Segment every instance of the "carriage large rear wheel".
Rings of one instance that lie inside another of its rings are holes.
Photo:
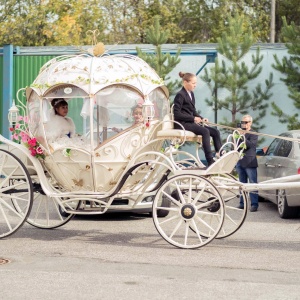
[[[13,154],[0,148],[0,238],[6,237],[17,231],[23,224],[26,220],[31,210],[33,199],[33,185],[28,171],[20,159]]]
[[[218,234],[223,224],[225,211],[224,207],[224,203],[218,191],[212,183],[207,179],[198,175],[183,174],[171,178],[160,187],[154,199],[152,211],[154,224],[159,233],[166,241],[175,246],[181,248],[198,248],[206,245],[214,239]],[[167,216],[162,219],[158,217],[158,212],[158,211],[165,210],[169,212]],[[165,202],[167,198],[170,204],[162,206],[163,199]]]

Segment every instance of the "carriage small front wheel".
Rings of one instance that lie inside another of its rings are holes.
[[[152,213],[155,226],[160,235],[168,242],[173,245],[180,248],[198,248],[206,245],[214,239],[218,234],[223,225],[225,212],[224,205],[221,195],[214,185],[207,179],[200,176],[188,174],[173,176],[161,186],[157,192],[153,204]],[[158,213],[163,210],[168,211],[168,215],[164,218],[159,218]],[[165,206],[166,198],[169,203]]]

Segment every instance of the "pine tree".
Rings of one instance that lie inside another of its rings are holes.
[[[215,110],[219,110],[224,109],[231,113],[231,121],[224,117],[222,122],[217,122],[226,125],[235,127],[238,119],[245,114],[252,114],[253,109],[258,115],[253,117],[253,128],[257,130],[264,128],[265,126],[259,123],[265,115],[268,105],[267,101],[271,96],[270,90],[273,86],[273,77],[271,72],[269,78],[265,80],[265,85],[264,89],[260,83],[253,89],[249,91],[249,83],[254,79],[258,77],[262,70],[261,64],[263,57],[260,53],[259,47],[254,55],[252,55],[251,64],[246,64],[244,59],[254,42],[251,27],[247,25],[247,21],[243,15],[237,15],[228,19],[228,25],[222,37],[218,38],[218,44],[217,49],[219,54],[224,57],[221,59],[216,59],[215,66],[211,68],[210,73],[205,69],[205,74],[201,77],[208,85],[213,94],[212,99],[206,99],[206,103]],[[221,99],[218,96],[220,90],[225,92],[227,96]]]
[[[284,56],[281,62],[275,53],[274,57],[276,64],[272,65],[275,69],[282,73],[286,77],[280,79],[285,83],[288,88],[289,92],[289,98],[293,100],[294,106],[298,109],[300,109],[300,26],[296,26],[294,22],[289,25],[284,17],[283,22],[282,35],[283,41],[286,42],[286,46],[290,55],[289,57]],[[273,111],[271,115],[278,116],[281,123],[287,124],[288,130],[300,129],[300,121],[298,117],[299,116],[298,112],[292,115],[289,115],[283,112],[282,109],[273,102],[272,104]]]
[[[168,75],[175,67],[180,61],[179,56],[182,50],[179,48],[174,56],[169,53],[162,53],[162,44],[165,44],[167,42],[169,34],[169,30],[162,30],[160,23],[160,17],[155,15],[154,19],[154,23],[146,32],[146,41],[155,46],[154,53],[147,53],[143,52],[140,48],[136,48],[138,56],[147,62],[158,74],[165,81],[171,95],[179,85],[179,80],[174,81],[170,81],[170,77]]]

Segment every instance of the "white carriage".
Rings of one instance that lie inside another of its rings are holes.
[[[174,129],[167,89],[159,76],[142,60],[132,55],[106,55],[98,57],[87,54],[72,56],[62,56],[49,61],[42,69],[32,85],[18,93],[18,110],[13,107],[10,111],[10,121],[14,124],[13,135],[17,133],[16,140],[25,135],[22,143],[16,143],[0,135],[0,177],[0,238],[6,237],[17,231],[25,221],[36,227],[45,229],[58,227],[66,223],[76,214],[102,214],[110,210],[121,210],[152,207],[152,216],[156,227],[161,236],[172,245],[183,248],[197,248],[206,245],[215,238],[222,238],[233,234],[244,222],[247,211],[247,194],[241,189],[242,185],[230,174],[240,156],[234,135],[229,135],[230,150],[207,169],[198,157],[199,138],[190,132]],[[72,109],[78,135],[73,138],[64,137],[54,140],[47,139],[47,128],[52,125],[49,119],[50,101],[55,98],[65,98]],[[143,122],[133,125],[129,123],[131,108],[138,104],[143,108]],[[196,147],[195,155],[182,151],[181,146],[187,141],[195,143]],[[237,209],[241,193],[245,198],[244,209]],[[22,95],[26,96],[25,112],[22,112]],[[17,119],[17,113],[21,114],[21,118]]]

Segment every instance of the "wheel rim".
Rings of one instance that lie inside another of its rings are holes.
[[[15,232],[22,226],[29,214],[32,206],[33,192],[33,185],[29,174],[23,163],[14,155],[4,150],[0,150],[0,238],[8,236]]]
[[[166,241],[175,246],[181,248],[198,248],[208,244],[216,237],[222,226],[224,218],[224,203],[218,191],[210,181],[199,176],[193,175],[180,175],[172,178],[162,185],[156,195],[153,204],[153,220],[156,228],[160,234]],[[159,219],[156,212],[160,210],[166,210],[170,213],[163,219]],[[161,207],[163,197],[170,202],[168,207]]]
[[[244,222],[246,218],[248,209],[248,194],[243,191],[239,191],[236,184],[238,180],[233,176],[229,174],[211,175],[210,179],[216,187],[220,193],[224,202],[225,206],[225,212],[224,223],[217,237],[218,238],[224,238],[229,236],[236,232],[240,228]],[[239,209],[238,207],[240,203],[240,195],[242,195],[244,200],[244,209]]]

